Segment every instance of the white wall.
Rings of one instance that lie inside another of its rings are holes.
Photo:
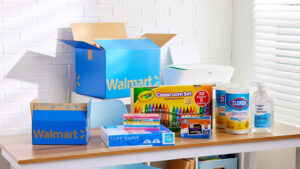
[[[73,90],[74,62],[74,50],[55,40],[57,39],[71,39],[72,37],[69,27],[71,22],[125,22],[130,37],[137,37],[146,32],[163,32],[177,33],[178,36],[174,43],[181,45],[196,44],[198,48],[203,63],[214,63],[231,65],[231,24],[232,0],[227,0],[0,0],[0,135],[30,132],[30,124],[29,101],[37,97],[46,102],[64,102],[69,100],[69,91]]]

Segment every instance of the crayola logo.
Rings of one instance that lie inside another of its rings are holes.
[[[248,105],[248,101],[245,99],[241,97],[235,99],[231,101],[230,100],[230,105],[234,107],[234,108],[241,109],[247,106]]]
[[[154,93],[151,91],[144,91],[140,93],[138,97],[138,100],[142,102],[148,101],[152,99],[154,97]]]
[[[52,139],[75,139],[79,138],[81,139],[85,137],[85,132],[82,130],[79,131],[81,132],[77,132],[75,129],[73,132],[69,132],[65,131],[64,132],[60,131],[54,131],[50,130],[50,131],[41,130],[37,129],[39,130],[33,130],[34,137],[37,138]]]
[[[120,90],[125,89],[130,89],[132,87],[137,87],[150,86],[157,86],[159,83],[159,78],[158,76],[154,76],[154,79],[150,76],[148,78],[142,79],[137,79],[129,80],[126,78],[122,79],[124,80],[117,79],[119,78],[113,79],[107,79],[107,86],[109,91],[112,90],[116,90],[116,89]],[[152,85],[152,81],[155,80],[156,82]]]
[[[225,95],[223,95],[219,97],[218,100],[219,102],[225,105]]]

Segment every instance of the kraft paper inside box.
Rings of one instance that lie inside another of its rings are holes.
[[[152,86],[160,84],[160,61],[161,55],[160,48],[162,47],[176,35],[174,34],[145,34],[137,39],[129,39],[128,40],[124,23],[73,23],[71,26],[74,40],[60,40],[63,42],[75,48],[75,60],[76,82],[76,93],[105,99],[125,97],[130,97],[130,87],[137,86]]]
[[[174,160],[169,160],[167,163],[167,168],[165,169],[195,169],[195,160],[189,159],[178,159]]]

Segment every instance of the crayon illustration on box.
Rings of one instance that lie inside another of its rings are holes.
[[[136,87],[131,89],[132,109],[134,114],[144,114],[155,113],[160,115],[161,123],[162,124],[170,129],[175,132],[180,132],[180,122],[181,116],[186,115],[205,115],[212,116],[212,85],[206,84],[204,85],[192,85],[170,86],[142,87]]]

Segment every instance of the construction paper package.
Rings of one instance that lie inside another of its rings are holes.
[[[171,131],[162,125],[160,127],[160,131],[156,131],[136,130],[125,130],[123,125],[115,125],[111,126],[103,126],[100,128],[101,138],[105,144],[109,147],[131,146],[166,146],[175,145],[175,133]]]
[[[76,82],[76,93],[105,99],[126,97],[130,97],[130,87],[145,86],[153,86],[160,85],[160,68],[161,48],[171,39],[176,35],[174,34],[144,34],[141,38],[135,39],[128,39],[124,23],[73,23],[71,26],[74,40],[60,40],[63,42],[75,48],[75,60]]]
[[[86,145],[89,140],[90,132],[89,115],[87,111],[87,104],[83,103],[41,103],[31,102],[32,118],[32,145],[55,144],[69,144],[73,145],[77,144]]]
[[[167,86],[145,87],[136,87],[131,89],[132,109],[132,113],[140,114],[144,114],[155,113],[160,115],[161,123],[170,129],[175,132],[180,132],[180,119],[182,115],[205,115],[212,116],[212,91],[212,85],[208,84],[204,84],[202,85],[181,85]]]

